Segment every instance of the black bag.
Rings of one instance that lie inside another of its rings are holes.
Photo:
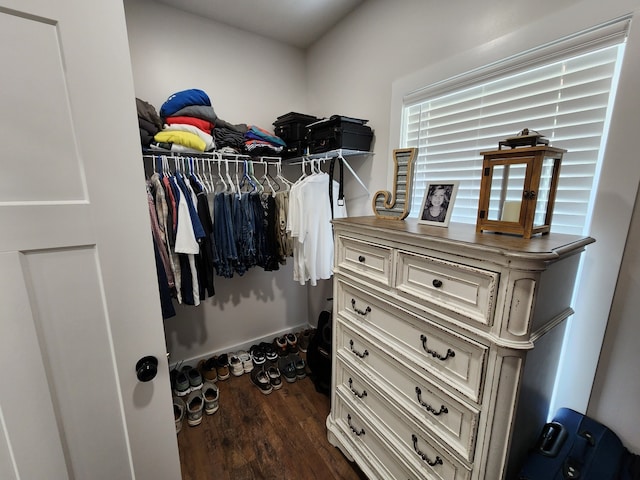
[[[318,392],[329,395],[331,386],[332,350],[332,330],[331,313],[327,311],[322,311],[319,316],[317,328],[315,332],[310,339],[307,352],[307,364],[312,373],[311,377]]]
[[[520,480],[632,480],[633,463],[628,459],[628,453],[615,433],[610,429],[591,418],[566,408],[560,408],[551,422],[544,426],[537,445],[527,458],[518,478]]]

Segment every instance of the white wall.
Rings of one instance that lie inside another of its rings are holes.
[[[307,103],[305,58],[303,51],[283,44],[147,0],[125,0],[125,8],[136,95],[154,105],[158,110],[167,97],[177,91],[190,88],[199,88],[207,92],[219,117],[232,123],[249,123],[273,130],[272,123],[277,117],[290,111],[305,111]]]
[[[390,152],[398,146],[401,95],[415,88],[448,78],[631,12],[640,12],[636,0],[591,1],[567,1],[543,0],[532,5],[529,1],[443,2],[408,0],[395,2],[369,0],[308,51],[309,108],[316,113],[341,113],[368,119],[376,132],[374,158],[355,165],[371,192],[389,188]],[[633,130],[638,125],[640,105],[636,91],[640,80],[639,32],[632,30],[607,152],[605,169],[594,209],[595,219],[590,231],[598,242],[588,248],[585,257],[582,289],[575,307],[578,312],[572,320],[566,342],[568,367],[560,372],[558,406],[568,406],[586,412],[624,247],[639,241],[635,233],[626,241],[640,176]],[[621,345],[608,343],[599,376],[611,379],[607,391],[638,391],[640,383],[637,373],[640,361],[628,344]],[[640,452],[640,418],[636,395],[615,405],[625,406],[624,410],[606,412],[607,423],[624,438],[630,448]],[[371,214],[370,197],[362,195],[353,181],[346,188],[351,213]],[[626,333],[640,334],[640,324],[623,307],[612,312]],[[638,290],[627,290],[622,276],[616,299],[619,305],[633,307]],[[595,405],[602,392],[596,389],[590,402]],[[609,348],[620,349],[620,353],[609,359]],[[605,405],[591,410],[598,419]],[[626,389],[616,388],[624,382]]]
[[[159,109],[168,96],[183,89],[200,88],[208,94],[218,116],[232,123],[254,124],[273,131],[272,123],[277,117],[290,111],[306,111],[306,77],[304,55],[301,50],[146,0],[126,0],[125,8],[136,95]],[[307,290],[292,281],[292,261],[278,272],[265,272],[258,268],[252,269],[242,277],[227,278],[215,277],[216,295],[198,307],[178,305],[177,316],[165,321],[167,346],[172,361],[187,361],[248,346],[262,339],[272,340],[280,332],[294,330],[308,322]]]
[[[618,282],[592,395],[587,413],[614,429],[621,436],[623,443],[640,454],[640,425],[638,421],[640,414],[640,387],[638,339],[640,335],[640,251],[637,246],[640,239],[640,209],[637,202],[633,218],[623,262]]]

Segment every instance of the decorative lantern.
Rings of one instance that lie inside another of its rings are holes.
[[[484,156],[476,232],[488,231],[519,235],[526,239],[536,234],[547,234],[550,230],[562,157],[566,150],[549,146],[548,141],[537,134],[531,136],[526,128],[520,135],[499,142],[499,149],[494,151],[480,152]]]

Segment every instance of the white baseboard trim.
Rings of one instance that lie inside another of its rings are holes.
[[[200,360],[205,360],[214,356],[234,352],[241,350],[249,351],[251,346],[263,342],[272,343],[275,338],[290,333],[295,333],[312,327],[307,322],[291,328],[289,328],[274,332],[266,336],[253,338],[242,343],[226,347],[217,351],[213,351],[201,356],[184,359],[173,362],[170,357],[169,370],[174,370],[178,365],[180,368],[187,366],[196,367]]]

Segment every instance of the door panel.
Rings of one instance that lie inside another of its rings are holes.
[[[101,456],[105,455],[113,460],[109,472],[110,478],[127,478],[129,472],[124,426],[119,406],[116,372],[112,361],[113,353],[111,343],[104,340],[111,337],[95,247],[80,247],[65,249],[43,250],[25,254],[23,262],[29,282],[29,294],[41,342],[47,375],[51,384],[55,386],[53,402],[58,413],[65,448],[71,444],[68,454],[75,478],[108,478],[92,471]]]
[[[0,357],[4,369],[0,389],[0,478],[179,480],[180,471],[173,417],[163,323],[160,307],[135,107],[135,99],[122,0],[0,0],[0,103],[3,107],[0,123],[0,307]],[[151,354],[159,359],[157,378],[144,384],[136,380],[135,367],[137,359]]]
[[[3,144],[3,157],[9,161],[3,163],[4,172],[0,177],[0,189],[3,201],[56,201],[85,199],[84,184],[76,147],[77,143],[73,127],[57,26],[41,19],[27,18],[0,12],[0,45],[3,67],[0,71],[0,82],[2,89],[3,111],[5,104],[12,116],[7,123],[10,131],[6,133],[8,141]]]
[[[0,385],[0,405],[2,416],[3,440],[0,444],[2,465],[0,465],[0,472],[10,471],[8,478],[41,478],[64,479],[68,478],[67,470],[51,398],[30,302],[20,253],[0,253],[0,303],[2,310],[0,325],[0,363],[3,367],[2,381]],[[37,451],[37,461],[33,456]]]

